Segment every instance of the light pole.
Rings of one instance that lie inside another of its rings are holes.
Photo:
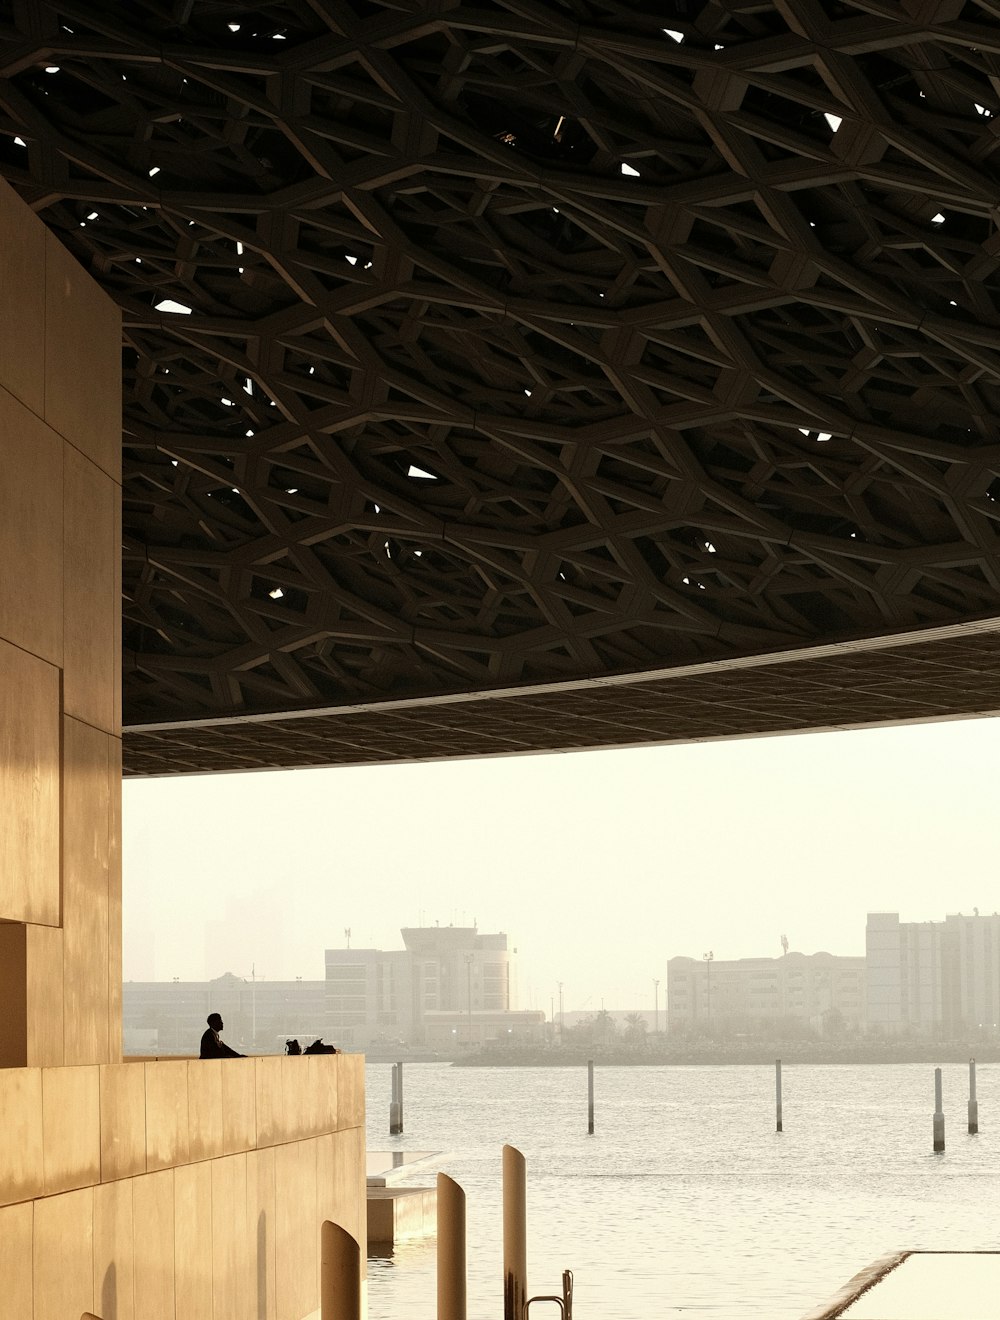
[[[559,994],[559,1003],[560,1007],[559,1014],[559,1044],[563,1044],[564,1023],[563,1004],[563,981],[557,982]]]
[[[660,980],[653,977],[654,989],[654,1034],[658,1035],[659,1031],[658,1006],[658,991]]]
[[[711,1022],[711,990],[710,973],[711,963],[714,958],[714,951],[709,951],[703,954],[703,959],[706,966],[706,1012],[707,1024],[710,1030]]]

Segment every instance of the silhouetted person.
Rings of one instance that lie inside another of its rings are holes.
[[[200,1059],[235,1058],[247,1057],[233,1050],[219,1038],[224,1026],[223,1019],[219,1013],[213,1012],[207,1018],[208,1028],[202,1035],[200,1047]]]

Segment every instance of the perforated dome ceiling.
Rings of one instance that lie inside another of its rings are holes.
[[[227,766],[228,720],[295,714],[284,742],[274,718],[236,726],[251,764],[291,764],[729,734],[788,724],[739,713],[748,656],[783,662],[832,644],[838,697],[805,724],[836,723],[855,681],[841,660],[898,633],[911,661],[941,633],[998,616],[1000,293],[1000,4],[927,2],[594,4],[305,1],[266,5],[24,1],[0,6],[0,169],[124,309],[124,523],[126,759],[136,772]],[[881,676],[869,720],[1000,707],[980,628],[960,694],[937,676],[911,710],[915,678]],[[666,726],[683,694],[669,676],[723,674],[699,724]],[[379,751],[387,701],[420,712],[416,730]],[[498,692],[565,694],[563,714],[523,714]],[[467,741],[434,729],[442,705],[460,698]],[[607,703],[588,725],[580,694]]]

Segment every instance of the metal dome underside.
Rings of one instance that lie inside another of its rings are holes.
[[[985,0],[733,0],[616,4],[585,0],[294,0],[251,7],[219,0],[22,0],[0,4],[0,171],[120,305],[124,316],[124,676],[126,770],[141,774],[598,746],[1000,710],[995,658],[1000,626],[1000,226],[1000,4]]]

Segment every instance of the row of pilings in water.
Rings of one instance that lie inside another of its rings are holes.
[[[403,1104],[403,1063],[398,1062],[392,1065],[392,1085],[389,1118],[389,1133],[394,1136],[402,1135],[404,1119]],[[933,1151],[940,1152],[945,1151],[945,1125],[942,1094],[942,1071],[939,1066],[935,1071],[935,1104],[933,1118]],[[978,1133],[978,1104],[976,1090],[976,1063],[974,1057],[969,1062],[968,1132],[972,1136]],[[595,1106],[594,1061],[587,1062],[587,1109],[588,1135],[595,1132]],[[782,1089],[782,1062],[778,1058],[775,1062],[775,1112],[776,1132],[780,1134],[783,1130]]]

